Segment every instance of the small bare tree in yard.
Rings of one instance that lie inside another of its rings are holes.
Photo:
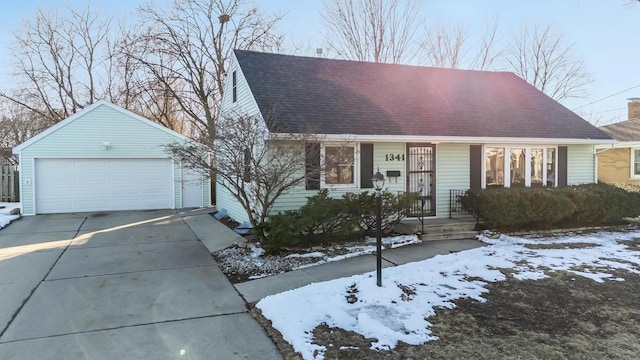
[[[335,52],[341,57],[352,60],[391,63],[398,63],[407,62],[416,54],[412,48],[416,31],[419,23],[417,3],[400,0],[327,0],[322,15],[326,25],[326,35],[330,50]]]
[[[573,98],[582,98],[585,94],[587,85],[591,82],[589,75],[584,71],[583,62],[573,54],[573,45],[566,43],[565,37],[552,26],[537,26],[524,26],[519,33],[515,34],[506,58],[509,69],[538,89],[557,101]]]
[[[137,34],[130,39],[122,48],[126,55],[141,67],[148,82],[142,85],[151,85],[162,90],[161,102],[154,101],[154,106],[161,110],[164,105],[177,105],[186,120],[190,121],[194,132],[198,134],[197,139],[206,144],[215,139],[221,101],[224,91],[223,85],[226,77],[228,63],[231,58],[233,49],[262,50],[278,49],[282,40],[280,36],[275,34],[274,28],[281,18],[280,16],[265,16],[254,6],[247,6],[243,0],[173,0],[169,9],[162,8],[153,2],[149,2],[139,8],[142,24]],[[174,99],[167,103],[168,98]]]
[[[306,179],[319,177],[320,164],[311,165],[305,161],[310,153],[319,150],[319,146],[309,146],[318,142],[319,138],[311,133],[305,134],[289,134],[281,139],[270,138],[262,116],[234,115],[220,118],[216,140],[211,148],[201,145],[174,143],[166,146],[166,151],[189,167],[200,171],[205,174],[215,173],[218,186],[224,187],[242,206],[249,216],[250,222],[259,237],[265,238],[261,225],[265,223],[276,201],[281,195],[305,182]],[[271,123],[270,129],[277,129],[274,123],[277,117],[273,116],[265,120]],[[213,165],[206,159],[209,153],[215,154],[216,159]]]

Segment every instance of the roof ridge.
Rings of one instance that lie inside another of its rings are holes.
[[[389,63],[368,61],[345,59],[312,56],[308,55],[299,55],[276,53],[256,51],[257,50],[250,50],[234,49],[234,53],[249,53],[270,56],[285,57],[289,58],[313,60],[318,61],[339,62],[343,62],[357,64],[369,64],[373,66],[379,66],[402,67],[418,69],[429,69],[437,71],[464,72],[469,72],[484,73],[517,75],[510,71],[496,70],[479,70],[475,69],[453,68],[442,67],[423,65],[419,64]]]

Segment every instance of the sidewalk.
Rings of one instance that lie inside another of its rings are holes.
[[[300,287],[316,282],[320,282],[363,273],[376,270],[376,255],[364,255],[324,264],[236,284],[234,286],[247,303],[257,302],[264,297]],[[429,241],[416,245],[410,245],[394,249],[383,250],[383,268],[405,264],[430,258],[443,254],[471,249],[483,246],[481,242],[474,240],[443,240],[439,241]],[[207,213],[195,213],[182,216],[210,252],[215,252],[236,243],[244,242],[244,239]]]
[[[364,273],[376,270],[376,255],[364,255],[356,257],[302,269],[236,284],[235,287],[248,303],[257,302],[264,297],[300,287],[316,282],[320,282]],[[431,258],[437,255],[466,250],[483,246],[481,242],[474,240],[443,240],[425,242],[421,244],[409,245],[394,249],[383,250],[382,257],[382,268],[395,266]]]

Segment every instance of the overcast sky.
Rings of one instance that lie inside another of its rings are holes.
[[[426,25],[439,22],[465,24],[472,33],[478,33],[487,20],[498,16],[501,35],[509,37],[523,24],[552,24],[566,35],[568,41],[575,44],[574,54],[584,60],[585,68],[592,76],[594,80],[587,98],[564,101],[564,105],[584,115],[600,119],[601,124],[624,120],[626,116],[627,97],[640,97],[640,3],[630,0],[451,0],[428,1],[419,1],[422,11],[420,15]],[[285,18],[279,29],[285,33],[288,48],[303,47],[311,49],[326,47],[322,37],[323,26],[320,12],[323,6],[322,0],[256,0],[259,6],[264,12],[286,13]],[[12,38],[12,32],[18,28],[22,19],[33,18],[37,7],[52,8],[70,6],[86,6],[87,0],[0,0],[0,83],[10,83],[10,59],[8,48]],[[117,19],[132,17],[136,7],[144,0],[93,0],[92,5],[97,6],[100,11]]]

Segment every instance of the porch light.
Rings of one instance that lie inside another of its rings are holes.
[[[111,146],[110,142],[106,142],[106,141],[102,143],[102,146],[103,150],[110,150]]]
[[[381,212],[382,204],[381,191],[384,185],[385,180],[383,175],[379,172],[379,167],[377,171],[373,176],[371,180],[376,191],[375,193],[376,199],[376,219],[377,225],[376,240],[376,255],[377,267],[376,265],[377,273],[377,286],[380,287],[382,286],[382,278],[381,274],[382,264],[382,260],[381,251],[382,253],[381,238],[382,233],[381,224]]]

